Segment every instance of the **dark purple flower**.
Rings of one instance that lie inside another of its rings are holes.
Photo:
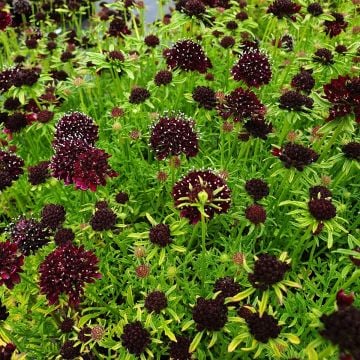
[[[360,161],[360,143],[353,141],[355,142],[350,142],[344,145],[343,144],[342,150],[344,154],[344,156],[348,158],[348,159],[352,159],[358,161]]]
[[[172,68],[179,68],[185,71],[197,71],[201,73],[206,73],[207,69],[212,67],[210,60],[206,56],[203,50],[200,45],[196,43],[191,40],[181,40],[176,43],[172,48],[167,50],[166,56],[166,60],[168,65]]]
[[[271,339],[276,339],[279,335],[281,331],[281,327],[276,319],[272,316],[266,313],[261,316],[257,313],[253,313],[248,317],[246,318],[246,322],[248,326],[250,332],[254,337],[258,341],[262,343],[267,343]]]
[[[4,321],[8,318],[9,314],[9,313],[5,305],[2,304],[1,299],[0,302],[0,321]]]
[[[160,39],[155,35],[151,34],[151,35],[146,36],[144,40],[145,44],[149,47],[151,47],[153,48],[160,44]]]
[[[336,207],[332,204],[331,200],[326,199],[322,198],[312,198],[308,203],[309,210],[316,220],[323,221],[329,220],[335,217],[336,215]]]
[[[232,69],[231,72],[233,76],[236,81],[243,81],[248,87],[253,86],[257,88],[261,86],[269,83],[272,75],[270,63],[268,57],[264,53],[257,49],[253,49],[251,50],[245,51],[241,54],[239,59]]]
[[[108,34],[113,37],[124,37],[122,36],[127,35],[131,34],[131,32],[128,28],[125,21],[122,17],[116,17],[110,22],[109,27]]]
[[[167,70],[160,70],[155,76],[154,81],[157,86],[166,85],[172,82],[172,72]]]
[[[62,228],[57,230],[54,236],[55,245],[60,246],[66,243],[67,242],[72,242],[75,238],[75,234],[73,231],[73,230],[66,228]]]
[[[267,13],[271,13],[277,17],[277,18],[281,19],[284,17],[288,17],[292,19],[292,20],[296,20],[294,15],[300,11],[301,7],[301,6],[295,3],[290,0],[276,0],[267,8]]]
[[[327,188],[323,186],[318,185],[318,186],[311,187],[309,190],[310,199],[329,198],[333,197],[331,191]]]
[[[147,89],[140,87],[136,87],[131,90],[130,98],[129,96],[129,102],[133,104],[139,104],[144,102],[150,97],[150,93]]]
[[[176,183],[173,188],[172,194],[175,204],[175,206],[181,210],[181,216],[189,219],[190,223],[195,224],[201,219],[201,208],[203,208],[204,214],[208,219],[212,219],[215,214],[225,213],[229,210],[231,201],[230,196],[230,190],[224,180],[210,170],[200,171],[195,171],[190,172],[186,177]]]
[[[157,245],[161,247],[164,247],[168,245],[172,242],[172,239],[170,233],[170,229],[169,225],[165,224],[160,224],[153,226],[150,230],[149,234],[149,238],[152,243]]]
[[[40,266],[40,283],[41,293],[45,294],[48,300],[50,305],[57,303],[59,299],[60,294],[64,293],[69,296],[69,306],[76,306],[80,303],[80,299],[83,294],[85,284],[93,282],[102,276],[98,271],[98,258],[90,251],[86,251],[83,246],[78,247],[68,242],[57,248],[47,256]]]
[[[10,97],[5,100],[3,105],[5,110],[13,111],[18,109],[21,105],[21,104],[18,98],[16,98]]]
[[[217,279],[214,285],[213,291],[215,293],[220,291],[220,293],[217,297],[217,299],[220,299],[225,300],[225,298],[232,297],[239,293],[241,290],[241,285],[234,281],[234,279],[228,276],[225,277]]]
[[[279,156],[280,160],[284,163],[285,167],[289,168],[292,166],[296,168],[297,170],[302,171],[306,165],[309,165],[317,160],[319,156],[315,151],[311,149],[298,144],[287,143],[280,152]]]
[[[139,356],[144,352],[146,347],[151,343],[150,337],[150,333],[145,329],[139,321],[135,321],[124,326],[123,333],[121,336],[122,344],[130,353]]]
[[[338,35],[347,28],[348,24],[349,23],[344,20],[344,16],[340,13],[332,12],[331,15],[336,19],[332,20],[326,20],[324,23],[325,29],[325,33],[330,36],[330,38],[334,37]]]
[[[22,168],[24,165],[24,161],[20,158],[12,153],[0,150],[0,191],[1,191],[10,186],[11,186],[12,182],[18,179],[21,174],[23,174],[23,170]]]
[[[176,343],[175,341],[171,341],[169,351],[170,358],[173,360],[191,360],[192,358],[192,353],[189,352],[189,348],[191,343],[190,339],[184,336],[176,336]]]
[[[230,36],[225,36],[221,39],[220,44],[223,48],[230,48],[234,46],[235,45],[235,41],[234,37]]]
[[[101,231],[113,229],[116,223],[117,217],[116,215],[111,209],[107,208],[103,208],[96,210],[90,221],[90,225],[94,231]]]
[[[313,88],[315,85],[315,80],[312,75],[312,70],[309,70],[301,69],[300,73],[299,73],[292,78],[291,82],[291,86],[297,90],[298,91],[303,91],[306,93],[310,93]]]
[[[323,9],[321,5],[320,4],[315,2],[308,5],[307,10],[310,14],[316,17],[321,15],[323,13]]]
[[[14,285],[20,282],[20,278],[19,273],[23,272],[22,268],[24,261],[24,256],[19,253],[17,245],[8,241],[0,242],[0,286],[4,285],[11,290],[14,286]]]
[[[263,206],[262,206],[258,204],[253,204],[249,206],[248,206],[245,211],[245,217],[251,222],[256,225],[260,224],[265,222],[266,218],[267,218],[266,211]]]
[[[304,108],[310,109],[314,108],[313,107],[314,100],[307,96],[300,93],[296,91],[288,91],[286,92],[280,96],[279,101],[279,108],[284,109],[298,111],[305,111]]]
[[[30,166],[28,168],[28,179],[31,185],[38,185],[44,183],[51,176],[49,167],[50,163],[49,161],[43,161],[36,164],[38,165]]]
[[[127,193],[123,192],[120,192],[116,194],[115,199],[118,204],[124,204],[128,202],[129,200],[129,195]]]
[[[256,201],[257,201],[265,197],[269,194],[269,188],[266,182],[260,179],[254,179],[256,178],[246,181],[245,185],[245,189],[250,196]]]
[[[273,128],[271,123],[266,121],[264,118],[260,117],[252,117],[244,124],[244,128],[246,129],[249,134],[256,138],[259,138],[264,140],[266,139],[268,134],[272,132]]]
[[[0,359],[3,360],[11,360],[12,358],[12,356],[16,349],[16,347],[15,345],[11,343],[8,343],[5,345],[0,346]]]
[[[158,314],[164,309],[167,307],[167,299],[165,293],[161,291],[153,291],[146,296],[145,301],[145,308],[146,308],[148,312],[154,312]]]
[[[56,230],[65,221],[65,217],[66,213],[65,208],[61,205],[52,204],[48,204],[43,207],[41,214],[42,219],[41,220],[41,224],[45,227],[47,227],[52,230]]]
[[[192,96],[194,100],[198,103],[199,107],[202,107],[208,110],[210,110],[216,107],[216,102],[217,104],[215,93],[215,91],[208,87],[204,86],[197,86],[193,91]]]
[[[64,360],[73,360],[79,357],[80,353],[80,346],[75,344],[77,343],[76,342],[71,340],[66,340],[68,341],[65,341],[60,350],[60,354]]]
[[[204,4],[201,0],[186,0],[183,10],[186,14],[190,16],[201,17],[201,15],[205,13],[206,9],[205,5]]]
[[[66,318],[61,322],[59,327],[62,333],[70,333],[73,329],[73,327],[75,324],[74,320],[71,318]]]
[[[12,20],[11,14],[5,11],[0,10],[0,31],[4,31],[10,24],[11,26]]]
[[[152,126],[150,142],[150,146],[156,154],[157,160],[162,160],[171,155],[179,155],[183,153],[188,157],[192,157],[196,156],[199,150],[198,147],[198,139],[197,134],[194,130],[194,122],[185,118],[181,115],[175,116],[163,116]]]
[[[330,50],[329,50],[325,48],[321,48],[317,50],[316,50],[314,54],[313,60],[316,62],[318,62],[324,65],[329,65],[334,63],[333,56],[333,55]]]
[[[8,130],[12,133],[19,132],[19,131],[27,126],[27,120],[25,114],[20,112],[16,112],[8,116],[4,123],[7,130]]]

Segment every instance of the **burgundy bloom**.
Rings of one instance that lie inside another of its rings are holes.
[[[117,217],[115,213],[109,208],[102,208],[97,210],[96,211],[90,221],[91,228],[95,231],[101,231],[113,229],[116,223]]]
[[[154,81],[157,86],[166,85],[172,82],[172,72],[167,70],[160,70],[155,76]]]
[[[333,197],[331,191],[327,188],[323,186],[318,185],[318,186],[311,187],[309,190],[310,199],[329,198]]]
[[[295,18],[294,14],[298,13],[300,11],[301,7],[301,6],[295,3],[290,0],[276,0],[267,8],[267,13],[271,13],[277,17],[278,19],[282,19],[284,17],[290,17],[294,22]]]
[[[212,219],[215,214],[225,213],[229,210],[231,201],[230,196],[230,190],[224,180],[210,170],[200,171],[195,171],[190,172],[186,177],[176,183],[173,188],[172,194],[176,207],[181,209],[181,216],[188,218],[191,224],[196,224],[201,218],[201,212],[199,211],[203,206],[204,212],[208,219]]]
[[[17,110],[21,105],[21,104],[18,98],[16,98],[10,97],[5,100],[3,105],[4,107],[4,109],[11,111]]]
[[[73,329],[73,327],[75,323],[73,319],[71,318],[66,318],[61,322],[59,327],[62,333],[70,333]]]
[[[322,6],[318,3],[312,3],[308,5],[307,10],[310,14],[316,17],[321,15],[323,12]]]
[[[167,307],[167,299],[165,293],[161,291],[153,291],[146,296],[145,303],[145,308],[150,312],[154,312],[158,314],[164,309]]]
[[[226,28],[229,30],[236,30],[238,27],[238,25],[236,21],[232,20],[230,22],[229,20],[226,24]]]
[[[113,50],[115,51],[109,51],[108,55],[107,56],[110,61],[115,61],[122,62],[126,59],[121,51]]]
[[[0,13],[0,31],[4,31],[12,22],[12,18],[10,13],[6,12],[1,10]]]
[[[214,285],[214,290],[213,290],[215,293],[220,291],[220,293],[217,297],[217,299],[221,299],[225,300],[225,298],[232,297],[239,293],[241,289],[240,285],[236,282],[235,282],[233,278],[232,278],[228,276],[221,278],[217,279]]]
[[[271,69],[270,63],[268,57],[264,53],[257,49],[253,49],[248,51],[244,51],[240,56],[239,60],[232,69],[231,72],[233,76],[235,81],[243,81],[248,87],[253,86],[257,88],[270,82],[272,74]]]
[[[230,36],[225,36],[221,39],[220,44],[223,48],[230,48],[234,46],[235,45],[235,41],[234,37]]]
[[[298,144],[288,143],[280,151],[279,156],[280,160],[284,163],[285,168],[289,168],[292,166],[296,168],[297,170],[302,171],[306,165],[309,165],[317,160],[319,156],[315,151],[311,149]]]
[[[6,345],[2,346],[0,346],[0,359],[3,360],[11,360],[12,356],[12,355],[15,351],[16,350],[16,346],[15,345],[11,343],[7,343]]]
[[[169,351],[170,358],[174,360],[191,360],[192,358],[192,353],[189,352],[189,348],[191,343],[190,339],[184,336],[176,336],[176,343],[175,341],[171,341]]]
[[[147,89],[140,87],[135,87],[135,88],[131,90],[131,93],[129,98],[129,102],[133,104],[139,104],[144,102],[150,97],[150,93]]]
[[[343,54],[348,51],[348,48],[344,45],[340,44],[335,47],[335,51],[340,54]]]
[[[292,36],[288,34],[286,34],[282,36],[279,41],[278,46],[279,47],[289,52],[293,50],[294,42],[294,40]]]
[[[46,123],[53,119],[54,115],[55,114],[51,111],[47,110],[42,110],[37,113],[37,120],[42,123]]]
[[[313,58],[315,62],[318,62],[324,65],[329,65],[334,63],[333,56],[333,55],[330,50],[329,50],[325,48],[321,48],[317,50],[316,50]]]
[[[355,113],[355,121],[360,123],[360,76],[352,78],[348,76],[340,76],[336,79],[332,79],[330,83],[324,85],[325,98],[332,103],[327,120],[328,121],[334,120],[336,118],[345,116],[350,114]]]
[[[244,128],[246,129],[249,134],[256,138],[259,138],[264,140],[266,139],[268,134],[272,132],[273,128],[271,123],[265,121],[265,119],[261,117],[253,117],[244,124]]]
[[[341,289],[337,292],[336,297],[336,303],[339,309],[340,308],[344,308],[352,305],[355,299],[355,296],[353,292],[347,295],[343,289]]]
[[[8,318],[9,314],[9,313],[5,305],[2,304],[1,299],[0,302],[0,321],[4,321]]]
[[[309,210],[310,212],[314,217],[316,219],[320,221],[324,221],[329,220],[335,217],[336,215],[336,207],[332,204],[331,200],[326,199],[322,198],[317,198],[315,199],[311,199],[308,203]]]
[[[60,246],[66,243],[67,242],[72,242],[75,238],[75,234],[73,231],[73,230],[66,228],[60,228],[62,229],[58,229],[54,236],[55,245]]]
[[[265,222],[267,215],[266,216],[266,211],[263,207],[263,206],[256,204],[252,204],[246,208],[245,213],[246,218],[251,222],[256,225],[260,224]]]
[[[77,342],[70,340],[66,340],[68,341],[65,341],[60,350],[60,354],[64,360],[73,360],[77,358],[80,354],[80,347],[79,345],[75,345],[76,343]]]
[[[157,245],[161,247],[164,247],[170,244],[172,241],[170,233],[170,229],[169,225],[165,224],[160,224],[153,226],[150,230],[149,234],[149,238],[152,243]]]
[[[52,204],[48,204],[43,207],[41,214],[42,219],[41,220],[41,224],[45,227],[47,227],[52,230],[56,230],[65,221],[65,217],[66,213],[65,208],[61,205]]]
[[[73,140],[81,140],[90,145],[94,145],[98,138],[98,126],[94,123],[93,119],[85,114],[78,112],[71,112],[61,117],[56,126],[54,145],[56,149],[59,144]]]
[[[116,194],[115,199],[118,204],[124,204],[128,202],[129,200],[129,195],[127,193],[123,192],[120,192]]]
[[[265,114],[266,110],[265,106],[260,102],[255,93],[249,90],[245,90],[239,87],[234,90],[229,94],[225,96],[224,103],[220,104],[218,108],[220,114],[224,119],[228,119],[231,115],[233,117],[235,122],[254,117],[261,117]]]
[[[16,112],[8,116],[6,120],[4,122],[6,129],[8,130],[12,133],[18,132],[22,129],[27,126],[27,120],[25,114],[20,112]]]
[[[20,282],[20,278],[19,273],[23,272],[22,268],[24,261],[24,255],[21,255],[18,251],[18,246],[10,241],[0,242],[0,286],[4,285],[11,290],[14,286],[14,285]]]
[[[216,102],[216,100],[215,91],[208,87],[204,86],[197,86],[193,91],[192,95],[193,99],[197,102],[199,107],[202,107],[208,110],[210,110],[216,107],[217,100]]]
[[[12,153],[0,150],[0,191],[1,191],[10,186],[11,186],[12,182],[18,179],[21,174],[23,174],[23,170],[22,168],[24,165],[24,161],[20,158]]]
[[[314,100],[309,97],[305,95],[303,95],[296,91],[288,91],[281,95],[279,99],[279,108],[284,109],[298,111],[305,111],[304,107],[305,108],[312,109],[313,107]]]
[[[13,79],[13,85],[16,87],[27,86],[31,86],[35,84],[39,78],[40,76],[40,72],[41,72],[40,68],[29,68],[27,69],[19,67],[15,73],[15,75]]]
[[[24,255],[28,255],[34,252],[45,245],[50,241],[50,231],[46,228],[39,222],[33,219],[20,218],[16,223],[11,226],[10,231],[10,237],[12,242],[15,243]]]
[[[206,8],[204,4],[201,0],[187,0],[184,6],[183,10],[187,15],[192,16],[199,17],[206,12]]]
[[[76,188],[83,190],[91,189],[91,191],[96,191],[98,185],[106,186],[106,177],[115,177],[119,175],[115,171],[111,169],[108,163],[108,158],[111,156],[104,151],[100,149],[89,147],[88,150],[79,154],[76,159],[73,166],[73,175],[72,180]]]
[[[260,179],[254,179],[247,180],[245,185],[245,189],[250,196],[256,201],[257,201],[265,197],[269,194],[269,188],[266,182]]]
[[[344,16],[340,13],[332,12],[331,15],[336,19],[334,20],[326,20],[324,23],[325,29],[325,33],[330,36],[330,38],[334,37],[338,35],[347,28],[348,24],[349,23],[344,20]]]
[[[116,17],[110,22],[109,27],[108,34],[113,37],[124,37],[122,36],[127,35],[131,34],[131,32],[128,28],[125,21],[122,17]]]
[[[165,116],[160,118],[152,127],[150,142],[150,146],[156,154],[157,160],[162,160],[169,156],[179,155],[183,153],[188,157],[192,157],[196,156],[199,150],[198,147],[198,141],[197,134],[194,130],[194,122],[191,120],[187,120],[183,115],[179,115],[175,116]]]
[[[16,67],[10,68],[5,69],[0,72],[0,93],[5,92],[11,88],[14,84],[14,80],[17,74],[20,70],[20,69],[17,65]]]
[[[153,48],[160,44],[160,42],[159,38],[155,35],[151,35],[153,34],[146,36],[144,40],[145,44],[149,47],[151,47]]]
[[[349,142],[342,147],[342,151],[343,151],[345,157],[346,157],[349,159],[353,159],[359,161],[360,161],[360,143],[358,142]]]
[[[258,341],[262,343],[267,343],[271,339],[276,339],[279,335],[281,331],[281,326],[278,325],[278,321],[272,316],[266,313],[261,316],[257,313],[253,313],[245,319],[248,326],[250,332],[254,337]]]
[[[312,75],[312,70],[309,70],[301,69],[300,73],[299,73],[292,78],[291,85],[295,90],[299,91],[303,91],[306,93],[310,93],[313,88],[315,85],[315,80]]]
[[[46,295],[50,305],[57,303],[62,292],[69,296],[69,306],[76,306],[80,303],[80,299],[83,294],[85,284],[94,282],[97,279],[101,278],[101,274],[98,271],[98,258],[90,251],[86,251],[83,246],[78,247],[69,242],[57,248],[47,256],[40,266],[40,284],[41,292]]]
[[[206,73],[207,69],[212,67],[211,61],[207,58],[203,50],[200,45],[196,43],[191,40],[183,40],[177,42],[172,48],[167,51],[166,58],[167,64],[172,68],[179,68],[185,71],[197,71],[201,73]]]
[[[147,331],[139,321],[135,321],[124,326],[123,334],[121,336],[122,344],[130,353],[138,356],[144,352],[146,347],[151,343],[150,336],[149,332]]]

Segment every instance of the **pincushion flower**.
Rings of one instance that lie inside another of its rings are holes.
[[[209,170],[200,171],[194,170],[175,184],[172,191],[175,207],[181,209],[181,216],[187,218],[191,224],[195,224],[203,217],[206,219],[212,219],[215,214],[225,213],[229,210],[231,201],[230,196],[230,190],[224,180],[224,179]]]
[[[24,161],[19,157],[11,153],[6,151],[0,150],[0,191],[1,191],[10,186],[11,186],[12,182],[18,179],[23,172]]]
[[[92,283],[97,279],[102,278],[98,270],[98,260],[94,253],[90,251],[86,251],[83,246],[79,247],[75,246],[71,242],[67,242],[56,249],[47,256],[40,266],[40,283],[41,293],[45,294],[48,300],[50,305],[58,303],[60,295],[64,293],[69,297],[68,301],[70,306],[75,307],[80,303],[84,290],[85,283]]]
[[[121,341],[123,346],[127,349],[129,353],[139,356],[144,352],[147,346],[151,343],[150,334],[143,326],[139,321],[135,321],[124,326],[123,333],[121,336]]]
[[[11,26],[12,20],[11,14],[5,11],[0,10],[0,31],[4,31],[10,24]]]
[[[156,154],[157,160],[162,160],[171,155],[172,156],[179,155],[183,153],[188,157],[192,157],[196,156],[199,150],[198,147],[198,136],[194,129],[194,121],[187,119],[182,115],[178,115],[174,116],[166,116],[160,117],[160,119],[152,125],[150,141],[150,146]]]
[[[38,185],[44,183],[49,177],[50,179],[50,171],[49,167],[50,163],[49,161],[42,161],[37,164],[33,166],[29,166],[28,169],[28,179],[30,184],[33,185]]]
[[[296,19],[294,15],[300,11],[301,7],[301,6],[297,4],[290,0],[276,0],[267,8],[267,13],[270,13],[277,17],[278,19],[282,19],[284,17],[288,17],[292,20],[295,21]]]
[[[270,63],[268,57],[262,52],[258,49],[252,49],[243,52],[240,56],[236,64],[232,67],[231,72],[233,76],[235,81],[243,81],[248,87],[253,86],[257,88],[270,82],[272,74]]]
[[[207,69],[212,67],[211,61],[207,58],[203,50],[200,45],[196,43],[191,40],[181,40],[174,44],[174,46],[168,50],[165,54],[166,60],[168,65],[172,68],[179,68],[185,71],[197,71],[201,73],[206,73]]]
[[[325,97],[332,105],[330,109],[329,114],[327,121],[333,120],[337,118],[349,115],[353,113],[355,114],[355,121],[360,124],[360,94],[359,90],[360,86],[360,76],[351,78],[348,74],[345,76],[340,76],[336,79],[332,79],[329,83],[324,85],[324,89]]]
[[[336,19],[332,20],[326,20],[324,23],[325,29],[325,33],[330,36],[330,38],[334,37],[338,35],[347,28],[348,24],[349,23],[344,20],[344,15],[340,13],[332,12],[331,15]]]
[[[24,261],[24,256],[18,251],[18,247],[15,243],[11,243],[9,240],[5,242],[0,242],[0,286],[4,285],[11,290],[14,286],[14,285],[20,282],[20,278],[19,273],[23,272],[22,268]]]

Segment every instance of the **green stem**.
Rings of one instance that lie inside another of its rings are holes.
[[[204,288],[206,276],[206,231],[207,233],[206,224],[206,220],[202,210],[201,215],[201,233],[202,245],[201,264],[202,284]]]

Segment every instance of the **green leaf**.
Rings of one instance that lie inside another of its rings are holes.
[[[164,328],[164,332],[167,337],[172,341],[176,342],[176,337],[174,333],[165,325]]]
[[[245,340],[248,336],[248,334],[246,333],[244,333],[237,336],[232,340],[228,346],[228,352],[232,352],[238,347],[241,342]]]
[[[194,320],[190,320],[184,324],[181,330],[182,332],[186,330],[194,324]]]
[[[263,315],[268,305],[269,296],[269,292],[267,289],[265,292],[264,290],[261,301],[259,305],[259,314],[261,318]]]
[[[211,339],[209,344],[208,345],[208,349],[209,349],[214,346],[217,340],[218,334],[218,332],[214,332]]]
[[[293,344],[297,345],[300,344],[300,338],[297,336],[293,334],[289,333],[284,333],[283,335]]]
[[[191,353],[195,351],[199,344],[201,340],[203,335],[203,330],[202,332],[198,332],[196,336],[194,338],[191,344],[190,343],[189,352]]]
[[[254,288],[250,288],[246,290],[239,293],[233,297],[229,298],[227,298],[225,302],[226,304],[232,302],[238,302],[244,299],[249,297],[249,296],[255,292],[255,290]]]

